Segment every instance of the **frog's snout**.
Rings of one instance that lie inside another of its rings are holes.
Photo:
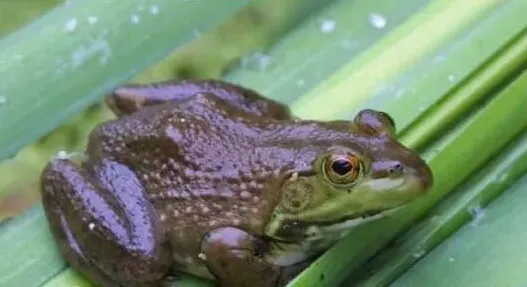
[[[433,173],[429,166],[423,161],[424,164],[422,168],[418,169],[416,177],[417,177],[420,184],[423,192],[427,192],[428,191],[432,188],[434,179],[433,177]]]
[[[431,169],[423,159],[420,158],[414,162],[410,163],[404,167],[405,171],[404,172],[407,179],[411,178],[416,186],[417,191],[424,193],[428,192],[431,188],[433,184],[433,174]]]

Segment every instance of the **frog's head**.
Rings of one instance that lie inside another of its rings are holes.
[[[382,216],[386,213],[411,201],[428,190],[432,186],[433,177],[430,169],[420,157],[397,141],[395,134],[395,123],[386,113],[370,110],[363,110],[355,118],[351,127],[351,132],[335,141],[322,140],[311,142],[311,149],[316,152],[304,152],[296,161],[307,163],[310,168],[303,170],[293,170],[290,176],[281,183],[281,199],[277,205],[266,229],[268,236],[287,241],[298,241],[330,236],[335,231],[339,233],[352,227]]]

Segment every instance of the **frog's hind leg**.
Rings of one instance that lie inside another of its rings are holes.
[[[80,270],[87,278],[103,287],[124,287],[112,279],[90,262],[82,252],[79,246],[69,228],[63,215],[58,213],[53,210],[48,215],[52,215],[50,219],[51,228],[53,229],[55,238],[60,246],[59,247],[65,259],[74,270]]]
[[[102,163],[96,172],[101,180],[96,181],[91,174],[67,160],[54,160],[44,170],[41,180],[43,205],[52,231],[67,262],[76,270],[82,272],[91,282],[103,287],[140,286],[161,286],[171,264],[171,252],[154,212],[144,197],[143,191],[132,173],[125,168],[112,162]]]
[[[114,90],[112,94],[106,98],[106,103],[115,114],[119,116],[132,113],[143,107],[160,104],[170,101],[179,101],[184,100],[199,93],[211,93],[234,106],[238,107],[248,112],[263,116],[274,118],[280,120],[288,120],[292,118],[289,108],[285,105],[271,99],[265,98],[255,91],[233,84],[222,81],[214,80],[183,80],[181,81],[169,81],[150,84],[131,84],[122,86]]]

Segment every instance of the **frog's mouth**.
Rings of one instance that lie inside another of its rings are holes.
[[[406,205],[406,204],[397,207],[386,209],[369,211],[363,214],[343,217],[337,220],[327,221],[315,221],[285,220],[283,221],[281,226],[273,236],[274,238],[285,242],[314,241],[320,240],[324,238],[331,237],[341,238],[356,227],[365,223],[377,220],[391,215]]]

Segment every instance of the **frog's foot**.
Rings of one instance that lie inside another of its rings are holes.
[[[246,232],[240,229],[231,227],[224,227],[209,232],[204,238],[201,245],[201,256],[211,273],[215,275],[221,287],[272,287],[279,286],[280,276],[280,267],[271,264],[266,262],[263,255],[268,249],[268,245],[265,241]]]
[[[181,101],[185,100],[200,93],[210,93],[234,106],[251,113],[277,119],[291,119],[290,111],[288,107],[280,103],[264,97],[252,90],[233,84],[216,80],[184,80],[180,81],[169,81],[151,84],[130,84],[119,87],[106,99],[106,103],[115,114],[119,116],[132,113],[143,107],[161,104],[168,102]]]
[[[143,197],[143,190],[136,184],[132,173],[114,163],[103,163],[97,173],[108,175],[100,181],[96,181],[92,175],[67,160],[54,160],[44,170],[41,180],[43,205],[52,231],[67,262],[76,270],[81,272],[91,281],[99,286],[106,287],[136,286],[149,287],[159,286],[168,271],[171,262],[169,249],[149,205]],[[116,172],[125,177],[127,182],[120,181],[120,176],[115,176]]]

